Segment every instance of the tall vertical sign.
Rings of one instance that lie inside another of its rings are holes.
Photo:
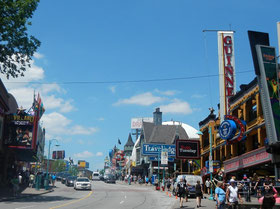
[[[276,56],[276,51],[274,47],[258,45],[256,45],[257,56],[259,65],[260,72],[260,76],[258,78],[260,89],[261,99],[264,115],[266,126],[266,130],[267,136],[269,140],[269,144],[273,144],[280,140],[280,118],[279,83],[279,73]]]
[[[218,31],[218,47],[219,69],[219,77],[220,99],[220,115],[221,123],[224,119],[224,115],[227,115],[229,110],[229,98],[234,95],[236,91],[235,70],[234,44],[233,31]]]

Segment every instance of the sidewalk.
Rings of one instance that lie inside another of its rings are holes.
[[[246,202],[243,198],[243,203],[240,207],[240,209],[259,209],[261,205],[258,201],[258,199],[254,197],[251,197],[251,202]],[[211,195],[204,194],[205,199],[202,199],[202,209],[215,209],[216,207],[216,202],[212,200],[209,200],[209,196]],[[188,202],[184,201],[184,203],[183,204],[185,209],[195,209],[196,207],[196,199],[194,198],[188,198]],[[147,186],[144,184],[140,185],[137,183],[131,183],[131,185],[129,186],[136,187],[149,187],[154,190],[154,186],[150,184],[147,185]],[[178,197],[178,199],[175,203],[172,209],[178,209],[180,208],[179,199]],[[124,185],[128,185],[129,184],[122,181],[117,181],[118,184]],[[280,204],[278,204],[272,209],[280,209]],[[171,192],[167,193],[172,195],[170,197],[175,199],[176,197],[171,194]],[[158,192],[166,193],[165,191],[155,191]]]
[[[10,201],[16,199],[26,198],[27,197],[40,195],[48,193],[54,191],[52,187],[51,187],[47,190],[43,189],[37,190],[34,188],[27,187],[25,188],[21,188],[18,196],[13,196],[13,194],[10,188],[0,188],[0,202],[6,201]]]

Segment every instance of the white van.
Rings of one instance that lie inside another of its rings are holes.
[[[95,181],[99,181],[100,179],[99,175],[100,177],[99,172],[93,172],[92,176],[92,180]]]
[[[200,181],[200,184],[204,183],[202,181],[202,177],[198,175],[179,175],[178,177],[177,175],[176,182],[174,184],[174,188],[177,188],[177,183],[179,182],[181,178],[183,178],[187,181],[189,193],[189,196],[195,196],[195,186],[197,183],[197,181]]]

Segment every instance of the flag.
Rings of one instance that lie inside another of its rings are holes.
[[[118,140],[118,144],[122,145],[121,144],[121,142],[119,138]]]

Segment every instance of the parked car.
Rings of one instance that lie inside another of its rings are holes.
[[[64,173],[61,178],[61,183],[64,184],[65,184],[66,180],[67,177],[72,175],[68,174],[70,173]]]
[[[188,193],[189,196],[194,197],[195,195],[195,184],[196,186],[198,179],[202,185],[203,181],[202,183],[202,177],[197,175],[179,175],[180,176],[177,176],[175,184],[174,182],[173,190],[173,194],[175,197],[176,193],[177,185],[181,178],[184,178],[187,182],[188,187],[187,185],[187,187],[189,192]]]
[[[77,178],[76,176],[68,176],[66,179],[65,185],[68,186],[74,186],[74,183]]]
[[[75,190],[80,189],[84,189],[91,190],[92,188],[92,186],[90,180],[86,177],[79,177],[75,180],[74,184],[74,188]]]
[[[100,177],[99,172],[93,172],[92,176],[92,180],[95,181],[99,181],[100,179],[99,175]]]
[[[116,183],[116,179],[114,175],[110,174],[108,174],[104,176],[104,182],[107,183]]]

